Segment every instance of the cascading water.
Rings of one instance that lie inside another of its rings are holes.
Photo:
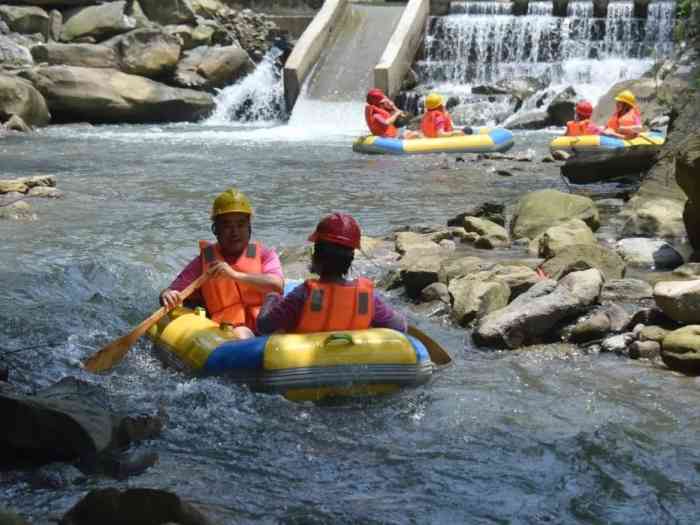
[[[675,2],[666,1],[649,4],[647,19],[634,18],[634,4],[630,1],[609,2],[606,18],[594,18],[593,1],[569,1],[566,16],[553,16],[553,2],[529,2],[527,14],[520,16],[513,15],[513,4],[496,1],[453,2],[449,16],[431,18],[428,24],[423,58],[415,64],[420,83],[412,97],[406,96],[408,109],[415,111],[420,95],[431,89],[459,99],[459,114],[475,124],[500,123],[521,104],[490,94],[488,98],[475,96],[472,87],[527,77],[538,79],[545,94],[563,90],[567,86],[573,86],[579,95],[596,101],[612,84],[621,80],[640,77],[655,61],[669,55],[673,49],[672,36]]]
[[[286,119],[286,113],[280,63],[277,62],[283,51],[274,46],[266,55],[253,72],[245,77],[237,83],[220,91],[216,99],[216,107],[214,112],[205,123],[209,125],[225,125],[234,123],[252,123],[258,126],[266,123],[273,124]]]

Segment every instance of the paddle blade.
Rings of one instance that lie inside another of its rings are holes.
[[[121,361],[136,341],[132,339],[132,334],[128,334],[105,346],[82,363],[85,369],[93,373],[98,373],[106,371],[110,369]]]
[[[408,325],[407,334],[414,337],[423,343],[427,350],[433,363],[440,366],[445,366],[452,363],[452,359],[448,352],[442,348],[439,344],[418,328],[412,325]]]

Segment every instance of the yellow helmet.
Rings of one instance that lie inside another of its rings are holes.
[[[218,196],[214,201],[211,213],[211,220],[215,219],[217,216],[228,213],[237,212],[252,215],[253,211],[250,202],[246,196],[236,188],[229,188]]]
[[[624,90],[617,94],[614,100],[620,102],[627,104],[630,106],[636,106],[636,99],[634,94],[629,90]]]
[[[443,105],[443,97],[438,94],[433,92],[426,96],[425,101],[425,105],[428,110],[435,109]]]

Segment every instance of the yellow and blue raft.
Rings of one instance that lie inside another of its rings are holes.
[[[373,395],[392,392],[406,386],[414,386],[427,382],[434,370],[434,366],[424,345],[417,339],[393,330],[379,328],[355,331],[272,335],[243,340],[237,340],[230,329],[211,321],[201,307],[193,310],[179,306],[148,332],[158,355],[166,364],[180,370],[200,375],[226,376],[236,382],[249,385],[253,390],[281,394],[291,400],[318,400],[329,397]]]
[[[464,135],[440,138],[422,138],[409,140],[380,137],[374,135],[362,136],[353,143],[353,151],[368,154],[393,154],[397,155],[439,153],[478,153],[503,152],[513,147],[513,135],[511,131],[503,128],[474,128],[474,133],[470,135]]]
[[[558,137],[551,141],[550,146],[550,151],[558,150],[572,152],[607,151],[648,146],[657,147],[663,145],[665,141],[665,134],[655,131],[641,133],[641,134],[633,139],[626,140],[615,137],[603,135],[563,136]]]

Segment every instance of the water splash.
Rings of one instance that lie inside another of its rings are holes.
[[[276,124],[286,118],[283,83],[279,65],[277,61],[283,52],[273,46],[253,72],[234,85],[227,87],[220,91],[215,100],[216,104],[215,112],[204,122],[209,125],[224,125],[234,123],[252,123],[258,126],[266,124]]]

